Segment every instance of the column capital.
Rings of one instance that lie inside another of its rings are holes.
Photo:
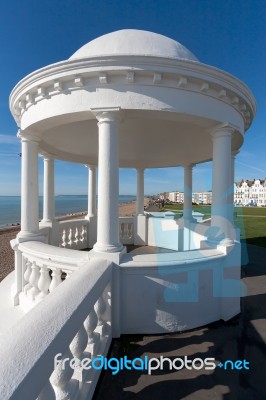
[[[197,165],[193,163],[189,163],[187,164],[183,164],[183,168],[188,170],[189,169],[193,170],[192,169]]]
[[[91,170],[95,169],[94,170],[98,167],[96,165],[86,164],[84,164],[84,167],[88,169],[93,169]]]
[[[135,169],[140,172],[144,172],[146,168],[142,167],[136,167]]]
[[[45,152],[41,153],[41,155],[44,161],[46,160],[50,161],[48,160],[53,161],[55,159],[54,155],[53,155],[49,153],[43,153]]]
[[[29,130],[25,130],[19,129],[17,133],[17,137],[23,141],[25,142],[26,141],[34,142],[38,144],[39,144],[40,140],[41,140],[39,136],[34,132]]]
[[[91,110],[92,112],[95,116],[98,121],[98,125],[99,124],[106,122],[109,122],[120,121],[122,117],[121,114],[121,108],[119,107],[109,107],[107,108],[92,108]]]
[[[225,136],[229,136],[231,137],[233,133],[237,130],[239,130],[237,127],[232,124],[228,123],[224,123],[216,126],[212,129],[211,128],[210,133],[213,139],[219,137]]]

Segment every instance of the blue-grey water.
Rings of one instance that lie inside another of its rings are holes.
[[[56,216],[60,216],[73,213],[80,212],[87,212],[87,207],[88,201],[86,195],[63,195],[55,197],[55,212]],[[20,222],[20,208],[21,200],[20,196],[0,196],[0,227],[3,227],[7,225],[15,224]],[[125,203],[136,200],[136,196],[127,195],[119,195],[119,203]],[[42,219],[42,210],[43,198],[39,196],[39,218]]]

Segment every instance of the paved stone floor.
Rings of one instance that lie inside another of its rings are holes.
[[[227,322],[220,321],[207,326],[184,333],[164,335],[143,336],[139,335],[134,336],[124,335],[119,340],[115,340],[108,357],[121,357],[125,355],[130,359],[147,356],[157,358],[161,356],[172,358],[188,356],[189,359],[212,357],[218,362],[223,362],[229,359],[234,360],[248,360],[250,370],[225,370],[218,367],[213,370],[192,370],[183,369],[175,371],[166,368],[162,371],[155,371],[152,375],[139,371],[128,371],[124,370],[113,376],[110,371],[103,373],[94,396],[94,400],[125,400],[129,399],[148,400],[167,399],[184,400],[266,400],[266,249],[250,245],[248,247],[249,263],[242,267],[242,278],[247,287],[247,295],[241,301],[242,311],[240,315]]]

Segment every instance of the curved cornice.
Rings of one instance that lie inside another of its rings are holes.
[[[28,75],[17,84],[10,95],[10,109],[18,124],[24,112],[38,102],[51,97],[60,93],[69,92],[92,87],[110,87],[114,89],[117,84],[141,86],[151,85],[195,92],[215,98],[230,105],[241,114],[245,122],[245,131],[249,128],[256,112],[256,103],[253,95],[244,83],[230,74],[216,68],[197,62],[147,56],[123,56],[109,57],[103,57],[87,58],[64,61],[47,66]],[[141,83],[137,80],[141,76]],[[115,76],[115,82],[112,81]]]

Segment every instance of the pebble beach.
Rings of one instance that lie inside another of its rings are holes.
[[[0,229],[0,283],[14,268],[14,252],[10,245],[10,240],[14,239],[19,231],[21,227],[17,225],[15,226],[9,226]],[[131,216],[135,214],[136,206],[135,201],[132,202],[119,204],[119,216]],[[77,213],[68,215],[58,218],[58,220],[66,220],[78,218],[84,218],[86,213]],[[145,206],[148,205],[149,200],[146,197],[144,202]]]

